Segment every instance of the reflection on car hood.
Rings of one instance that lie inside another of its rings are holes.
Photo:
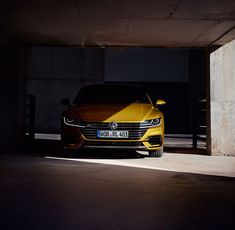
[[[133,104],[101,104],[103,105],[97,104],[81,105],[73,107],[69,112],[69,114],[73,117],[75,117],[82,120],[82,121],[95,122],[108,122],[112,121],[121,122],[133,122],[144,121],[144,120],[156,118],[156,117],[161,116],[161,112],[159,111],[150,104],[131,103]]]

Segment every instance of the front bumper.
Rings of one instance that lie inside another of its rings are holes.
[[[102,148],[121,149],[145,150],[157,150],[161,149],[164,143],[164,123],[157,127],[135,130],[134,133],[132,129],[129,130],[130,134],[130,138],[126,139],[106,139],[96,138],[95,133],[96,133],[96,129],[91,130],[74,127],[63,124],[62,127],[62,140],[64,148],[68,149],[89,148],[98,148],[98,149]]]

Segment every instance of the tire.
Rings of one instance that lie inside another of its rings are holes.
[[[158,150],[149,150],[149,156],[152,157],[162,157],[163,153],[163,148],[162,148]]]

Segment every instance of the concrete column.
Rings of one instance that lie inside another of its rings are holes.
[[[23,81],[24,76],[23,69],[23,51],[21,47],[17,46],[10,47],[4,47],[0,48],[0,74],[1,72],[0,81],[0,107],[1,105],[0,114],[1,125],[0,132],[0,153],[19,151],[22,145],[22,139],[23,117],[22,115],[23,111],[23,90],[24,92]]]
[[[227,44],[210,54],[210,105],[211,109],[210,113],[211,117],[211,155],[230,155],[235,156],[235,40]]]

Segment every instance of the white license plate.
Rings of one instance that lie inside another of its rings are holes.
[[[122,139],[121,138],[125,139],[129,137],[129,132],[127,131],[115,130],[117,131],[109,130],[97,130],[97,138],[118,138]]]

